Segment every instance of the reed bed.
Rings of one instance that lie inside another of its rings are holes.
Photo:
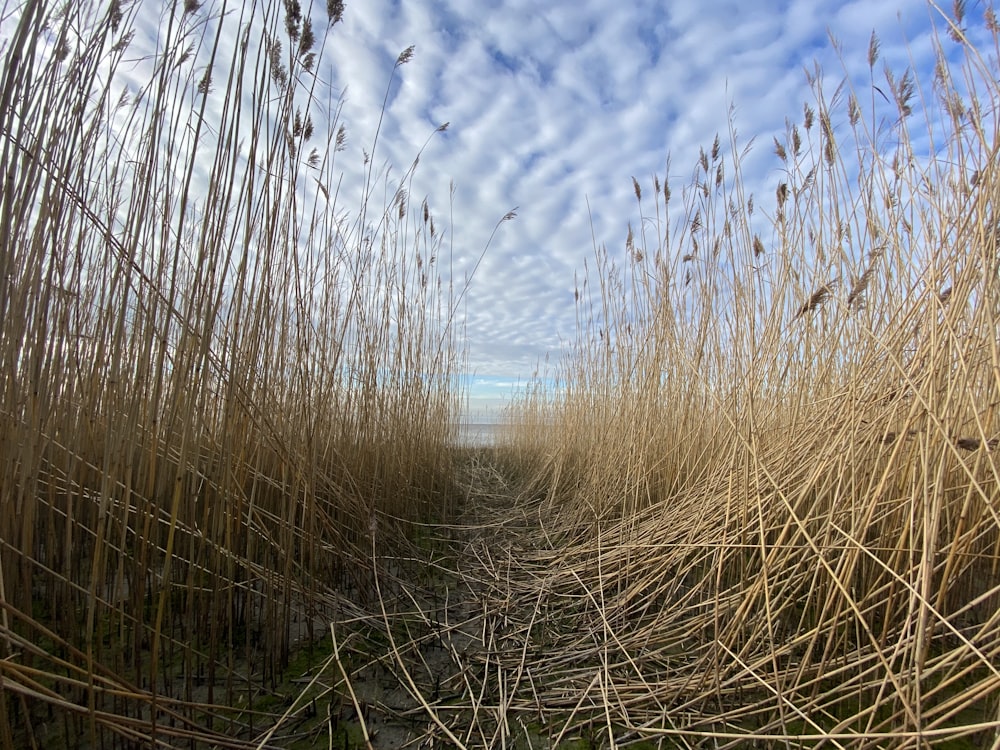
[[[534,389],[514,411],[500,460],[516,468],[524,482],[522,503],[541,520],[545,536],[511,557],[522,562],[504,597],[522,617],[508,629],[508,672],[534,676],[517,700],[541,720],[608,746],[646,739],[665,746],[1000,747],[1000,493],[997,452],[1000,435],[1000,256],[998,252],[998,25],[992,10],[972,21],[959,3],[937,39],[938,63],[931,82],[882,66],[876,34],[868,48],[869,84],[846,79],[828,94],[820,70],[811,76],[815,97],[772,144],[780,175],[768,196],[750,194],[741,169],[747,151],[734,129],[702,150],[689,182],[678,189],[668,175],[634,187],[639,214],[620,254],[602,250],[578,289],[579,333],[575,351],[551,374],[559,390]],[[992,46],[978,50],[965,37],[966,25],[987,30]]]
[[[310,15],[295,2],[218,9],[193,2],[164,5],[153,29],[138,4],[31,2],[4,18],[0,102],[0,361],[0,747],[251,746],[276,717],[274,692],[295,651],[320,646],[335,602],[375,602],[372,544],[387,548],[412,531],[411,522],[447,514],[452,498],[451,434],[458,397],[453,382],[462,354],[454,328],[459,294],[437,270],[448,251],[426,203],[410,205],[411,168],[396,177],[378,165],[377,133],[367,135],[362,194],[340,191],[347,136],[336,93],[317,73],[344,6],[334,1]]]
[[[766,198],[752,195],[742,173],[746,149],[734,130],[708,144],[680,189],[671,174],[634,186],[639,216],[621,254],[600,249],[579,286],[576,351],[508,414],[510,427],[496,452],[452,450],[462,355],[454,326],[463,295],[436,270],[446,249],[426,203],[410,206],[411,167],[396,179],[377,167],[378,132],[369,137],[362,194],[348,197],[339,186],[346,135],[332,91],[315,73],[344,7],[332,1],[312,19],[297,3],[223,14],[191,2],[164,11],[154,42],[135,5],[73,6],[33,2],[9,18],[0,74],[0,347],[4,376],[0,400],[0,747],[377,745],[374,713],[406,725],[410,734],[456,746],[863,747],[1000,747],[1000,496],[996,461],[1000,380],[997,177],[1000,29],[991,9],[983,17],[989,50],[968,43],[962,3],[942,22],[933,81],[883,67],[875,34],[868,51],[869,82],[846,80],[829,95],[817,70],[814,99],[772,145],[781,175]],[[301,691],[280,684],[299,652],[308,663]],[[361,729],[353,741],[339,721],[348,706]]]

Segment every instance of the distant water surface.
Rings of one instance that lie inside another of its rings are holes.
[[[488,447],[496,445],[499,434],[505,425],[495,422],[462,422],[458,426],[457,444],[462,447]]]

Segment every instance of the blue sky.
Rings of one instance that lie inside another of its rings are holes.
[[[882,42],[876,76],[885,64],[898,73],[909,66],[927,83],[934,65],[934,25],[947,47],[946,24],[926,0],[855,1],[797,0],[758,4],[728,0],[692,2],[589,0],[406,0],[347,1],[343,21],[332,30],[317,71],[330,96],[316,106],[338,108],[347,132],[346,150],[336,158],[344,177],[338,190],[347,208],[362,194],[366,157],[379,130],[373,165],[401,177],[420,152],[420,163],[410,187],[410,206],[426,199],[451,255],[447,263],[460,287],[470,277],[464,299],[471,411],[494,411],[538,372],[545,373],[568,348],[577,328],[574,291],[597,244],[622,257],[628,228],[639,224],[632,177],[649,192],[653,176],[686,186],[701,148],[708,151],[717,133],[726,149],[730,121],[739,133],[739,148],[756,139],[742,165],[744,182],[766,213],[783,172],[772,139],[784,140],[786,121],[801,122],[803,104],[814,100],[805,71],[821,67],[828,93],[847,75],[869,90],[868,44],[874,30]],[[151,43],[164,26],[163,5],[134,5],[136,26]],[[148,64],[137,55],[121,74],[135,91],[148,83]],[[302,5],[320,31],[325,24],[324,4]],[[414,44],[414,58],[391,76],[398,54]],[[499,219],[517,206],[517,219],[504,223],[483,255]],[[970,2],[969,23],[981,23],[983,5]],[[280,2],[268,2],[268,13],[282,13]],[[222,5],[209,1],[204,9],[217,15]],[[232,19],[243,6],[228,4]]]
[[[401,50],[415,44],[415,58],[400,69],[382,124],[377,157],[405,169],[437,125],[451,123],[424,150],[411,195],[424,196],[438,217],[450,215],[456,275],[473,267],[501,215],[517,206],[518,218],[503,225],[472,280],[466,299],[472,409],[494,407],[562,352],[575,333],[574,287],[596,244],[623,251],[628,224],[638,222],[632,176],[648,189],[654,174],[663,178],[669,154],[672,182],[686,183],[700,148],[709,149],[717,132],[727,144],[730,112],[742,146],[755,136],[755,146],[743,166],[748,187],[763,198],[773,195],[781,165],[773,153],[773,136],[783,140],[786,120],[800,121],[804,103],[814,101],[804,73],[820,63],[829,92],[847,75],[868,81],[867,50],[873,30],[881,39],[881,60],[899,72],[909,65],[929,80],[933,62],[932,27],[945,28],[933,8],[921,0],[843,3],[808,0],[762,4],[729,1],[620,3],[607,0],[473,2],[469,0],[373,0],[347,4],[344,20],[330,41],[328,62],[335,86],[346,90],[342,117],[353,135],[374,132],[390,69]],[[368,139],[350,141],[345,165],[360,160]],[[969,18],[981,19],[982,8],[970,5]]]

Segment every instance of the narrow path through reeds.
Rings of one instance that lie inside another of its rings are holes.
[[[548,543],[537,518],[538,504],[520,493],[517,485],[504,473],[491,451],[471,451],[459,462],[457,481],[465,496],[459,513],[450,523],[429,525],[405,554],[386,557],[373,548],[379,601],[373,612],[362,615],[353,607],[331,625],[341,693],[349,698],[337,705],[346,722],[340,729],[340,742],[351,743],[357,725],[373,747],[402,747],[414,741],[477,747],[496,747],[527,740],[539,747],[541,722],[538,702],[524,698],[535,689],[524,649],[541,612],[525,600],[534,582],[545,575]]]

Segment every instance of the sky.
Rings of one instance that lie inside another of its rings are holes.
[[[574,288],[596,245],[623,252],[628,225],[639,222],[632,177],[651,192],[652,175],[686,184],[700,149],[709,149],[717,132],[726,145],[731,121],[743,146],[753,137],[756,143],[744,163],[745,182],[755,192],[772,197],[782,169],[773,151],[773,137],[784,140],[786,120],[801,121],[803,104],[815,101],[805,74],[819,63],[830,91],[847,75],[868,79],[867,50],[873,30],[881,40],[881,60],[898,72],[910,66],[929,80],[933,64],[932,28],[946,29],[938,13],[923,0],[860,1],[796,0],[758,4],[725,0],[686,2],[594,0],[555,1],[371,0],[346,4],[343,21],[329,41],[327,60],[335,86],[344,91],[343,120],[352,134],[372,133],[378,122],[389,76],[399,52],[414,44],[414,58],[398,70],[382,122],[376,159],[405,170],[437,125],[450,124],[424,148],[411,196],[426,197],[434,214],[448,218],[456,269],[472,270],[501,216],[517,206],[517,219],[503,223],[472,278],[465,300],[471,411],[492,410],[565,351],[575,332]],[[348,152],[370,146],[363,136],[349,144]],[[969,4],[969,17],[982,18],[982,8]]]
[[[349,136],[336,164],[343,169],[342,195],[362,194],[365,155],[374,152],[373,165],[392,176],[405,174],[419,153],[420,161],[410,186],[410,206],[426,200],[450,254],[448,264],[460,286],[468,283],[463,296],[471,413],[492,414],[536,375],[550,374],[575,337],[577,317],[574,293],[597,247],[607,247],[612,257],[623,257],[627,230],[640,224],[632,178],[650,194],[654,175],[675,185],[687,185],[701,149],[709,150],[717,133],[726,150],[734,127],[740,149],[755,141],[742,163],[744,185],[766,204],[783,174],[772,141],[785,139],[786,121],[801,122],[804,103],[815,103],[806,72],[821,69],[824,90],[830,92],[846,77],[870,88],[867,54],[872,33],[877,32],[882,48],[876,76],[886,64],[898,74],[909,67],[928,83],[933,75],[935,33],[947,44],[946,26],[939,12],[924,0],[784,0],[777,2],[621,0],[347,0],[341,22],[333,28],[316,69]],[[136,5],[136,26],[152,41],[164,25],[163,5]],[[126,72],[137,91],[148,74],[140,56]],[[320,30],[326,24],[325,3],[301,4]],[[968,2],[968,24],[981,23],[984,6]],[[393,72],[399,54],[412,45],[413,58]],[[283,12],[277,0],[267,0],[268,13]],[[13,15],[3,15],[0,28],[10,25]],[[517,218],[497,224],[515,208]],[[230,1],[228,14],[241,6]]]

